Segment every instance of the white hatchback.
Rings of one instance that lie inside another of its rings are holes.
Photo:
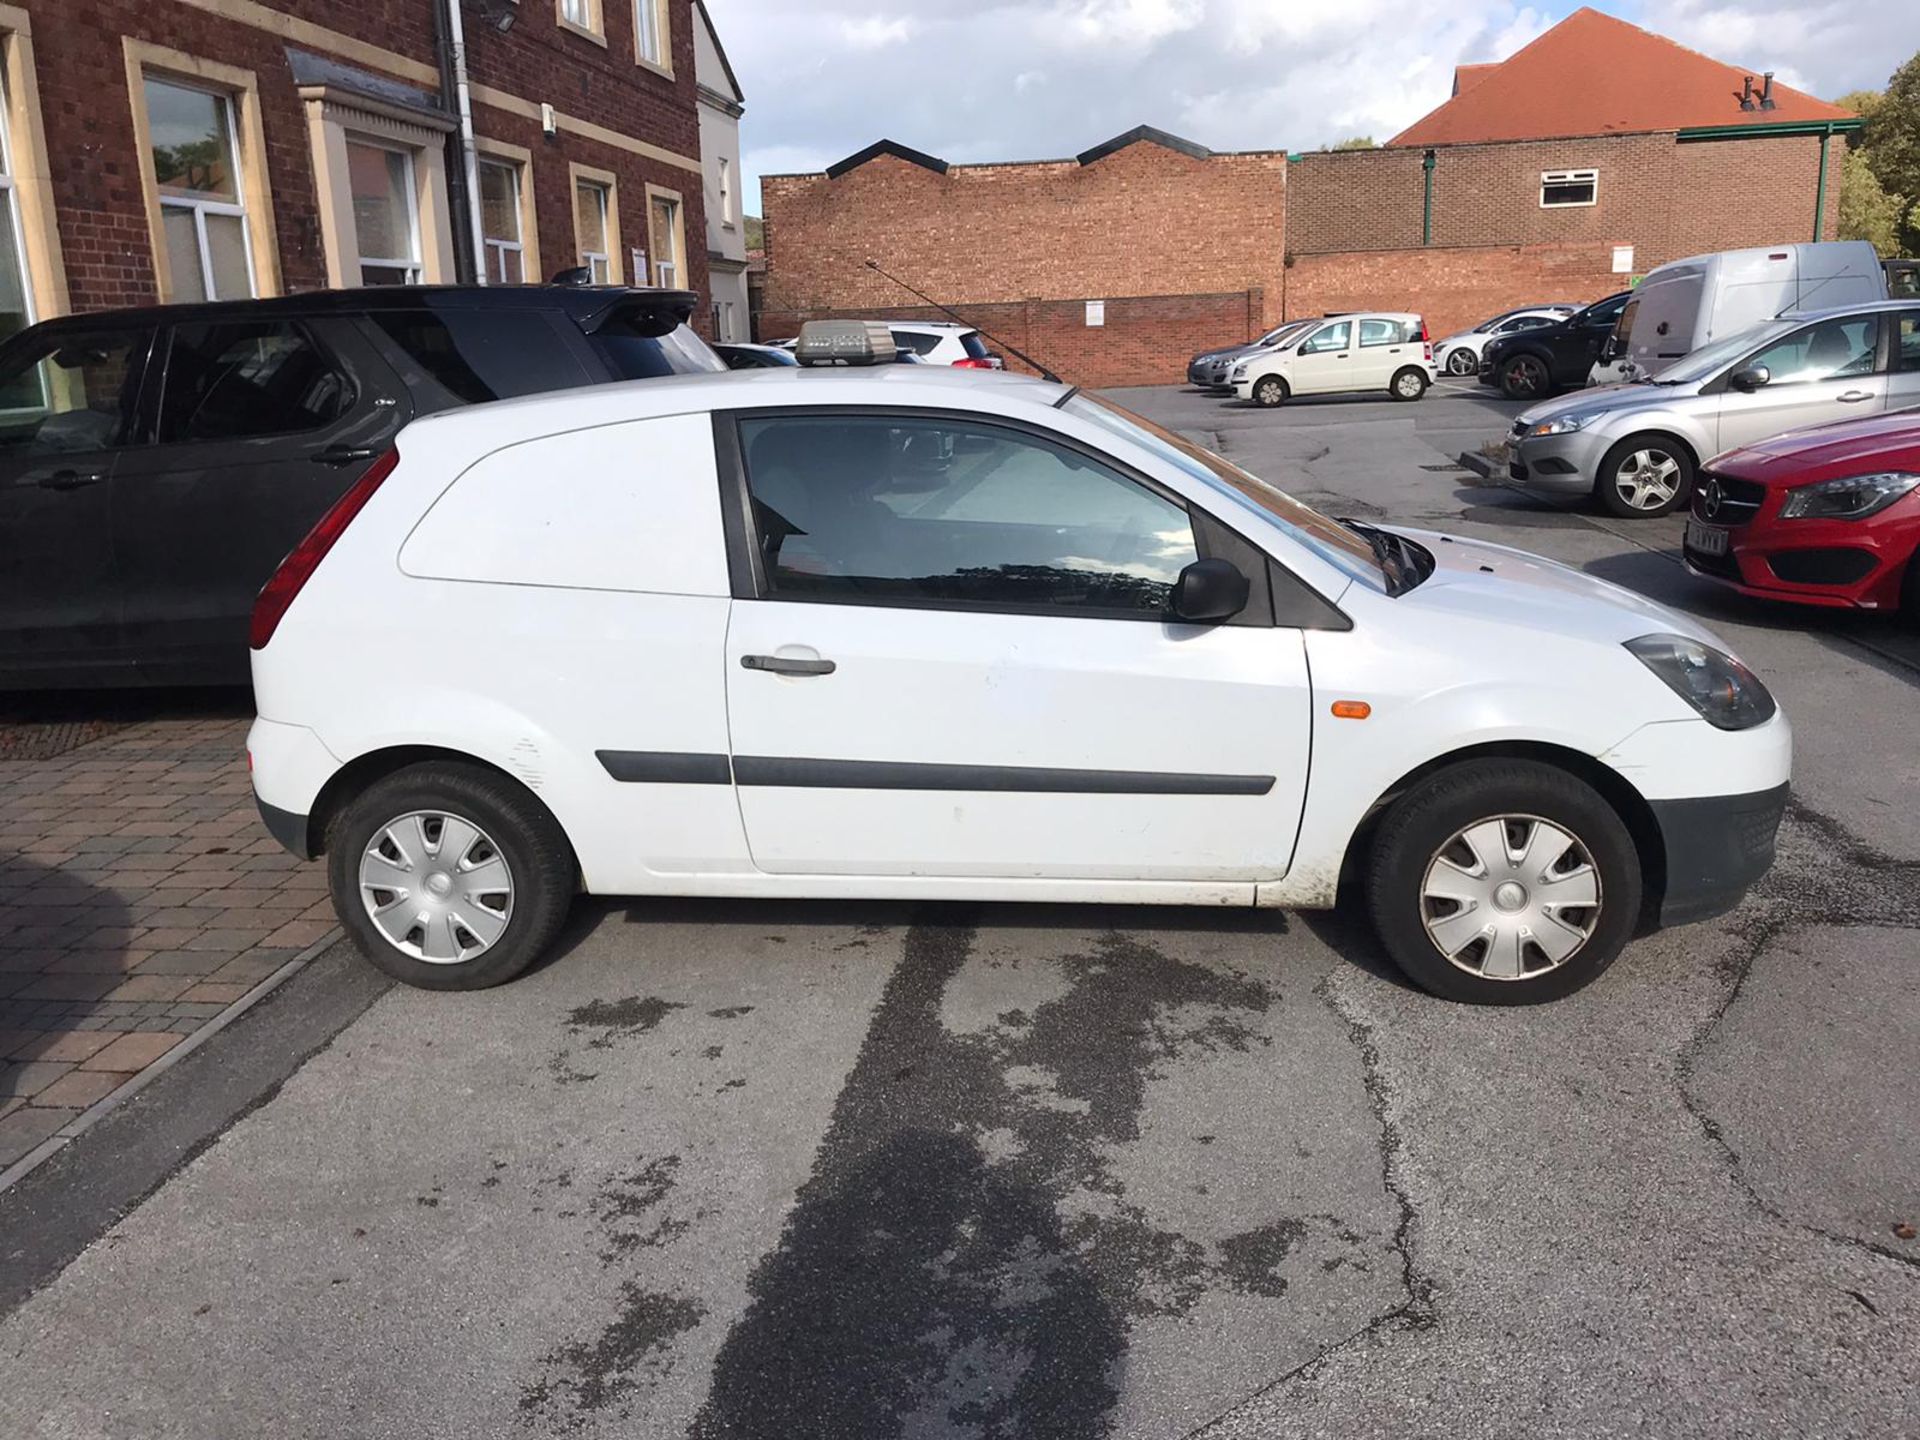
[[[1377,391],[1403,401],[1420,400],[1435,378],[1432,348],[1423,319],[1415,314],[1370,312],[1327,316],[1318,326],[1304,330],[1280,345],[1235,362],[1228,379],[1238,397],[1266,407],[1281,405],[1293,397]]]
[[[1461,1000],[1516,1004],[1562,996],[1596,977],[1646,919],[1686,920],[1724,911],[1769,865],[1788,780],[1791,731],[1761,683],[1695,622],[1612,585],[1498,545],[1327,519],[1227,461],[1096,396],[1037,380],[885,365],[671,378],[482,406],[416,421],[290,557],[262,594],[254,625],[253,783],[268,829],[298,855],[325,855],[340,920],[375,964],[413,985],[465,989],[508,980],[552,942],[575,894],[923,898],[1325,907],[1356,882],[1392,958],[1425,988]]]

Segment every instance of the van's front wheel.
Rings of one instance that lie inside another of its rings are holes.
[[[1581,780],[1548,764],[1521,760],[1487,760],[1462,763],[1427,778],[1393,803],[1377,830],[1367,881],[1368,902],[1377,931],[1389,955],[1410,979],[1435,995],[1470,1003],[1510,1005],[1539,1003],[1565,997],[1595,980],[1619,954],[1639,921],[1643,885],[1640,859],[1625,824],[1604,798]]]
[[[487,770],[451,763],[428,763],[407,768],[376,782],[346,805],[331,828],[327,842],[330,890],[341,924],[372,963],[402,983],[435,990],[475,990],[502,983],[519,974],[548,947],[567,915],[574,888],[575,865],[567,841],[549,812],[523,788]]]

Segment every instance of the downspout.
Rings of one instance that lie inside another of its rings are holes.
[[[1829,123],[1819,134],[1819,159],[1816,201],[1816,213],[1812,239],[1815,243],[1820,242],[1823,234],[1829,160],[1829,143],[1833,133],[1833,126]]]
[[[444,12],[456,107],[457,130],[461,149],[461,176],[470,248],[468,262],[471,268],[470,283],[488,284],[477,166],[477,154],[472,116],[460,0],[445,0]]]
[[[1433,176],[1436,165],[1436,152],[1430,148],[1424,152],[1422,164],[1423,174],[1423,215],[1422,246],[1430,246],[1432,242]]]

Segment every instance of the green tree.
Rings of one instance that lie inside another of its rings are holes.
[[[1837,239],[1870,241],[1883,258],[1901,255],[1901,227],[1905,212],[1909,209],[1902,196],[1887,194],[1875,175],[1865,150],[1853,150],[1847,154],[1841,178]]]
[[[1370,150],[1379,147],[1377,142],[1370,136],[1357,136],[1341,140],[1325,148],[1331,151],[1343,151]]]
[[[1902,254],[1920,254],[1920,54],[1915,55],[1893,73],[1884,92],[1864,112],[1867,123],[1858,137],[1859,146],[1881,189],[1889,197],[1901,197],[1897,242]]]
[[[748,249],[764,249],[764,223],[762,217],[747,214],[744,218],[745,226],[745,241]]]

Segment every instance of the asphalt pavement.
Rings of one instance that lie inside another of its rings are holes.
[[[1920,1038],[1911,977],[1920,946],[1919,649],[1884,621],[1780,612],[1729,601],[1678,566],[1679,521],[1617,522],[1534,501],[1458,467],[1517,408],[1454,384],[1415,404],[1332,402],[1258,411],[1171,388],[1117,397],[1335,512],[1445,528],[1544,552],[1704,615],[1776,689],[1800,736],[1795,797],[1775,874],[1731,917],[1642,939],[1596,986],[1554,1006],[1503,1012],[1446,1005],[1401,984],[1353,917],[1111,908],[647,901],[583,903],[560,954],[516,984],[479,995],[437,995],[371,985],[345,949],[326,957],[28,1180],[32,1207],[0,1200],[0,1434],[103,1437],[650,1435],[721,1437],[1897,1435],[1919,1433],[1920,1246],[1897,1227],[1920,1224]],[[145,1125],[139,1183],[109,1183]]]

